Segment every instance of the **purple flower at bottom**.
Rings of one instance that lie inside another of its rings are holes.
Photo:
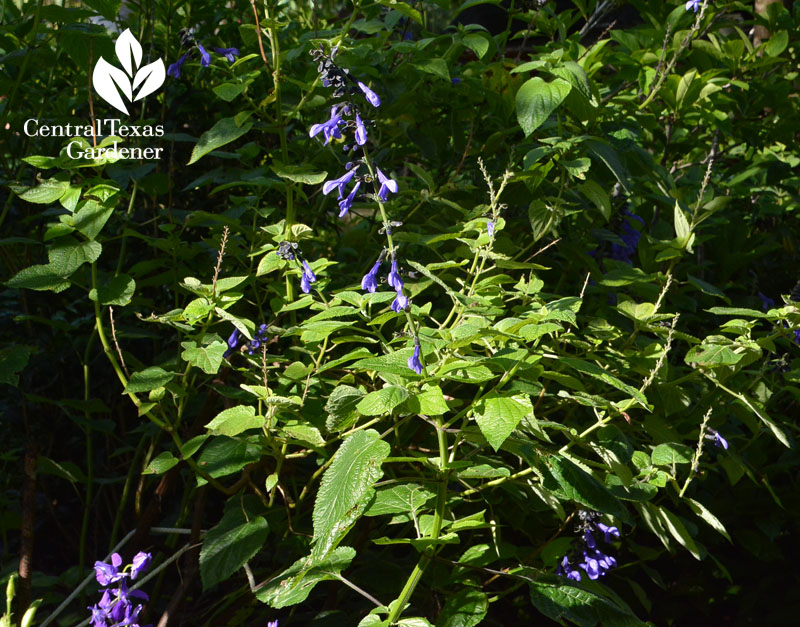
[[[402,291],[398,290],[396,297],[392,303],[391,308],[394,312],[398,313],[402,310],[405,310],[408,306],[408,298],[403,295]]]
[[[355,137],[357,145],[364,145],[367,140],[367,134],[366,129],[360,116],[357,112],[356,114],[356,126]]]
[[[611,542],[611,536],[618,538],[620,537],[620,533],[617,527],[613,526],[608,526],[603,523],[597,522],[597,528],[604,533],[604,540],[607,544]]]
[[[381,103],[379,96],[368,87],[364,83],[359,81],[358,86],[362,91],[369,102],[375,107],[379,107]]]
[[[223,56],[231,63],[235,62],[236,57],[240,55],[240,51],[235,47],[227,48],[223,48],[215,47],[214,50],[219,54]]]
[[[347,197],[339,201],[340,212],[339,215],[340,218],[347,214],[349,210],[352,206],[356,194],[360,186],[360,181],[355,183],[355,185]]]
[[[587,574],[591,580],[595,580],[599,578],[602,573],[597,559],[584,552],[584,562],[580,563],[579,565]]]
[[[276,620],[268,622],[267,627],[278,627],[278,620]]]
[[[419,343],[416,343],[412,356],[408,360],[408,364],[409,368],[416,372],[417,374],[421,374],[423,369],[423,365],[420,360],[420,354],[421,348]]]
[[[201,65],[208,68],[211,62],[211,57],[207,50],[199,43],[197,43],[197,47],[200,51],[201,55]]]
[[[317,281],[316,276],[311,269],[307,262],[304,259],[302,262],[303,268],[303,272],[301,278],[301,288],[304,293],[310,293],[310,284]]]
[[[90,624],[94,627],[106,627],[107,625],[106,618],[109,617],[109,612],[107,609],[96,606],[88,607],[91,612]]]
[[[380,258],[374,265],[372,269],[362,278],[361,285],[362,289],[371,293],[375,292],[377,288],[377,274],[383,261]]]
[[[177,79],[180,78],[181,73],[181,69],[186,60],[188,56],[188,52],[182,56],[175,62],[168,66],[167,75]]]

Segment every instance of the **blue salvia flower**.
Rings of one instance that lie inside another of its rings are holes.
[[[340,212],[339,215],[340,218],[344,216],[349,210],[352,206],[356,194],[360,186],[360,181],[355,184],[350,193],[347,197],[339,201]]]
[[[766,296],[762,293],[758,291],[758,295],[761,300],[762,304],[762,310],[765,311],[775,307],[775,302],[773,299]]]
[[[613,536],[619,539],[620,533],[616,526],[610,526],[603,524],[605,523],[598,522],[596,526],[603,532],[604,536],[604,540],[607,544],[612,542],[611,537]]]
[[[631,258],[636,251],[641,237],[641,233],[633,227],[629,220],[624,220],[622,224],[622,231],[619,235],[624,244],[620,245],[615,243],[611,243],[611,258],[620,261],[630,264],[632,263]],[[640,217],[626,210],[623,214],[627,217],[640,222],[644,227],[644,220]]]
[[[712,440],[716,446],[725,450],[729,449],[729,445],[726,439],[719,434],[715,429],[709,427],[708,429],[709,433],[704,436],[707,440]]]
[[[494,236],[495,228],[495,224],[494,222],[490,220],[487,224],[487,230],[488,234],[492,239]]]
[[[412,356],[408,360],[408,367],[412,370],[416,372],[417,374],[421,374],[423,369],[423,365],[420,359],[421,346],[417,338],[415,342],[415,347]]]
[[[342,118],[341,113],[337,112],[338,107],[334,105],[331,109],[330,119],[324,123],[312,125],[309,131],[309,137],[315,137],[318,133],[323,132],[325,140],[323,145],[327,145],[331,138],[341,139],[342,137],[339,127]]]
[[[355,137],[357,145],[364,145],[367,140],[367,134],[366,129],[360,116],[358,112],[356,114],[356,126]]]
[[[123,561],[119,555],[114,553],[111,558],[111,564],[98,561],[94,565],[97,581],[103,586],[117,584],[115,588],[104,588],[100,602],[89,608],[91,614],[90,621],[93,627],[138,627],[138,616],[142,609],[142,604],[134,604],[134,599],[148,600],[148,595],[141,591],[128,589],[127,578],[135,579],[140,573],[147,569],[151,561],[151,554],[140,552],[134,558],[130,568],[130,573],[118,570]]]
[[[152,560],[152,555],[144,552],[139,552],[133,558],[131,566],[131,579],[135,580],[140,573],[147,570]]]
[[[227,341],[228,348],[222,356],[227,359],[236,349],[238,345],[240,338],[240,333],[238,329],[234,328],[233,332],[232,332]]]
[[[201,54],[201,65],[208,68],[211,62],[211,57],[207,50],[198,42],[197,47]]]
[[[362,82],[358,81],[358,86],[364,94],[367,100],[375,107],[379,107],[381,103],[379,96],[368,87]]]
[[[334,188],[338,188],[338,196],[341,200],[345,188],[355,174],[357,167],[354,167],[341,176],[340,178],[329,181],[323,184],[323,194],[328,195]]]
[[[279,625],[278,620],[276,620],[268,622],[267,627],[279,627]]]
[[[408,299],[402,292],[402,290],[397,290],[396,297],[392,303],[391,308],[394,312],[398,313],[408,307]]]
[[[304,259],[302,262],[303,270],[301,278],[301,288],[304,293],[310,293],[310,284],[317,281],[316,276],[308,264]]]
[[[397,193],[398,189],[398,185],[396,181],[385,176],[381,170],[377,167],[378,178],[381,185],[378,196],[382,202],[386,202],[388,197],[388,192]]]
[[[240,54],[240,52],[237,48],[233,47],[229,48],[223,48],[215,47],[214,50],[219,54],[227,59],[232,64]]]
[[[397,261],[392,259],[391,269],[387,281],[390,286],[395,288],[396,291],[400,292],[402,289],[404,284],[400,275],[397,268]]]
[[[381,255],[377,261],[369,272],[362,278],[361,285],[362,289],[371,293],[375,292],[378,284],[377,275],[383,260]]]
[[[603,540],[606,544],[610,544],[613,538],[620,538],[619,528],[599,522],[600,513],[591,511],[582,510],[578,512],[582,522],[579,525],[578,530],[582,530],[582,541],[583,547],[581,552],[583,560],[577,564],[591,580],[595,580],[604,575],[612,568],[617,565],[617,560],[611,555],[605,553],[599,549],[596,534],[599,532],[603,534]],[[581,581],[581,571],[571,565],[570,555],[565,555],[556,570],[556,574],[575,581]]]
[[[570,562],[569,556],[565,555],[556,570],[556,574],[560,576],[564,576],[568,579],[576,581],[580,581],[581,579],[580,571],[573,567]]]
[[[685,5],[685,10],[688,11],[691,9],[696,13],[699,9],[701,2],[701,0],[688,0]]]
[[[188,57],[189,53],[188,52],[183,55],[175,62],[168,66],[167,74],[172,77],[177,79],[180,78],[181,73],[181,69]]]
[[[259,328],[254,337],[249,343],[248,354],[252,355],[254,351],[260,348],[262,342],[266,341],[267,325],[263,323]]]

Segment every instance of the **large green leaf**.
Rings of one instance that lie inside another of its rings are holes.
[[[362,415],[369,416],[380,415],[390,413],[396,407],[404,402],[409,396],[405,388],[398,386],[391,385],[372,392],[368,394],[357,404],[356,408]]]
[[[93,263],[98,259],[102,251],[102,245],[96,241],[79,242],[70,235],[56,240],[48,251],[49,265],[54,273],[65,278],[71,276],[83,263]]]
[[[535,130],[544,123],[568,95],[572,87],[569,82],[561,78],[556,78],[549,83],[538,77],[534,77],[525,82],[518,91],[515,98],[517,119],[527,137]]]
[[[249,429],[261,427],[264,423],[264,417],[255,415],[255,408],[251,406],[239,405],[222,411],[211,421],[205,427],[214,434],[230,436],[231,437],[239,434]]]
[[[542,614],[558,622],[566,619],[582,627],[638,627],[644,625],[623,602],[615,603],[610,599],[571,583],[556,583],[544,580],[538,580],[529,584],[532,603]]]
[[[360,390],[351,386],[345,385],[340,385],[335,388],[329,397],[325,407],[328,417],[326,421],[326,427],[330,432],[341,431],[350,427],[356,421],[358,414],[356,407],[365,394]]]
[[[174,377],[174,373],[168,372],[157,366],[153,366],[132,374],[126,387],[125,392],[130,393],[136,393],[147,392],[164,386]]]
[[[210,152],[235,140],[247,133],[252,127],[253,123],[248,121],[238,125],[234,118],[223,118],[216,122],[213,127],[203,134],[193,149],[191,157],[187,165],[191,165]]]
[[[349,547],[338,547],[323,559],[316,559],[313,555],[299,559],[291,566],[276,577],[257,589],[255,594],[257,598],[275,608],[280,608],[300,603],[305,600],[316,585],[322,581],[337,579],[341,571],[348,566],[356,554],[355,550]]]
[[[364,515],[369,516],[375,516],[388,514],[409,513],[416,515],[419,509],[434,497],[435,493],[418,484],[403,484],[382,489],[377,491],[375,498],[370,504]]]
[[[226,579],[240,568],[260,550],[266,540],[268,532],[268,523],[263,517],[251,515],[247,516],[241,507],[234,506],[227,510],[218,524],[206,534],[200,553],[199,560],[200,572],[204,591]]]
[[[494,450],[498,451],[503,443],[514,430],[518,424],[524,417],[533,414],[533,408],[530,398],[526,395],[503,395],[492,392],[483,397],[474,408],[474,415],[481,432]]]
[[[204,346],[196,346],[195,342],[190,341],[180,343],[184,349],[181,355],[182,358],[190,364],[199,368],[207,374],[216,374],[221,366],[224,354],[228,348],[226,342],[216,341]]]
[[[489,606],[488,597],[483,591],[473,588],[463,587],[446,602],[436,622],[436,627],[473,627],[479,624],[486,615]]]
[[[313,543],[312,558],[321,560],[341,541],[363,512],[374,492],[373,484],[384,474],[381,465],[390,452],[389,444],[379,439],[379,432],[371,430],[357,432],[347,438],[337,452],[330,466],[323,476],[314,506],[313,517]]]

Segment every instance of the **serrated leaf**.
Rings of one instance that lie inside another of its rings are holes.
[[[405,408],[412,413],[435,416],[445,414],[449,409],[444,398],[441,388],[438,386],[431,386],[426,388],[421,392],[410,397],[406,402]]]
[[[374,499],[364,513],[365,516],[374,516],[390,514],[411,513],[415,515],[424,505],[434,497],[435,493],[417,484],[404,484],[378,490]]]
[[[695,363],[701,366],[724,366],[736,364],[744,357],[744,353],[736,353],[728,346],[713,344],[715,345],[701,345],[692,347],[687,353],[685,357],[686,363]]]
[[[474,627],[480,623],[486,615],[489,605],[488,597],[483,591],[473,588],[463,587],[446,602],[436,622],[436,627]]]
[[[530,398],[526,395],[502,395],[492,392],[483,397],[474,408],[474,415],[481,432],[495,451],[499,450],[503,443],[514,430],[518,424],[524,417],[533,414],[533,408]]]
[[[599,625],[606,627],[639,627],[643,624],[624,603],[615,603],[610,599],[602,596],[571,583],[537,580],[529,584],[532,603],[541,613],[555,621],[562,622],[565,618],[581,627],[595,627]]]
[[[193,149],[191,157],[187,165],[191,165],[210,152],[227,144],[239,138],[247,133],[252,127],[253,123],[248,121],[240,126],[236,124],[234,118],[223,118],[216,122],[213,127],[203,134]]]
[[[49,265],[53,272],[60,276],[66,278],[73,274],[83,263],[93,263],[98,259],[102,251],[102,245],[96,241],[79,242],[72,237],[65,237],[56,240],[48,251]]]
[[[390,385],[378,390],[374,391],[368,394],[357,404],[356,408],[358,412],[365,416],[373,416],[391,413],[393,409],[405,401],[410,396],[404,387]]]
[[[125,389],[125,393],[138,393],[147,392],[164,386],[174,377],[174,373],[168,372],[157,366],[153,366],[141,371],[132,374]]]
[[[217,478],[229,475],[237,472],[247,465],[261,459],[262,453],[261,447],[243,438],[231,438],[223,436],[215,436],[202,452],[198,461],[199,465],[213,477]],[[198,476],[197,485],[204,485],[206,480]]]
[[[207,345],[201,346],[196,346],[194,342],[182,342],[181,345],[184,349],[181,355],[182,358],[190,364],[200,369],[207,374],[217,374],[223,360],[223,356],[228,348],[226,342],[215,341]]]
[[[275,608],[282,608],[300,603],[306,599],[318,582],[336,579],[342,570],[347,567],[356,555],[355,550],[349,547],[338,547],[322,560],[314,559],[313,555],[299,559],[291,566],[264,586],[257,589],[255,596],[261,601]]]
[[[268,523],[262,516],[249,516],[249,521],[240,507],[231,507],[223,516],[218,525],[211,529],[205,536],[199,558],[200,572],[204,591],[229,577],[239,569],[263,547],[268,534]]]
[[[71,282],[66,280],[52,268],[50,264],[38,264],[24,268],[7,281],[6,285],[11,288],[19,288],[30,289],[39,291],[50,290],[56,292],[60,292],[69,287]]]
[[[340,385],[335,388],[329,397],[324,410],[329,414],[326,423],[326,428],[332,432],[338,432],[350,427],[354,423],[358,416],[356,407],[360,401],[365,395],[365,393],[351,386],[345,385]]]
[[[107,283],[98,287],[97,290],[91,290],[89,296],[91,300],[95,300],[99,302],[103,305],[109,305],[124,306],[129,304],[134,293],[136,285],[134,279],[126,274],[121,274],[113,278]]]
[[[652,463],[655,465],[668,465],[690,463],[693,457],[693,451],[690,447],[676,443],[667,443],[656,446],[652,453]]]
[[[34,347],[25,346],[9,346],[0,348],[0,384],[7,384],[16,387],[19,381],[19,374],[26,366],[30,357],[35,351]]]
[[[180,460],[176,458],[169,451],[164,451],[152,460],[151,461],[143,472],[143,474],[163,474],[178,464]]]
[[[37,204],[49,204],[59,200],[64,193],[69,189],[69,180],[59,180],[52,178],[42,181],[40,185],[28,189],[20,194],[20,198],[29,202]]]
[[[342,539],[362,514],[374,492],[373,484],[384,475],[381,465],[392,449],[389,444],[379,439],[379,433],[373,430],[357,431],[345,440],[335,455],[330,467],[324,473],[314,506],[313,517],[313,543],[312,558],[321,559],[328,555]]]
[[[232,437],[241,433],[249,429],[261,427],[264,423],[264,417],[256,415],[254,407],[250,406],[239,405],[222,411],[204,427],[215,434]]]

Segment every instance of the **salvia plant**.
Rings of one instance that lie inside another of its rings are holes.
[[[617,0],[290,2],[279,0],[157,2],[13,0],[0,7],[0,268],[0,410],[4,448],[0,458],[0,578],[8,597],[0,625],[405,626],[545,625],[794,624],[797,615],[798,423],[800,395],[799,54],[800,3],[728,0]]]

